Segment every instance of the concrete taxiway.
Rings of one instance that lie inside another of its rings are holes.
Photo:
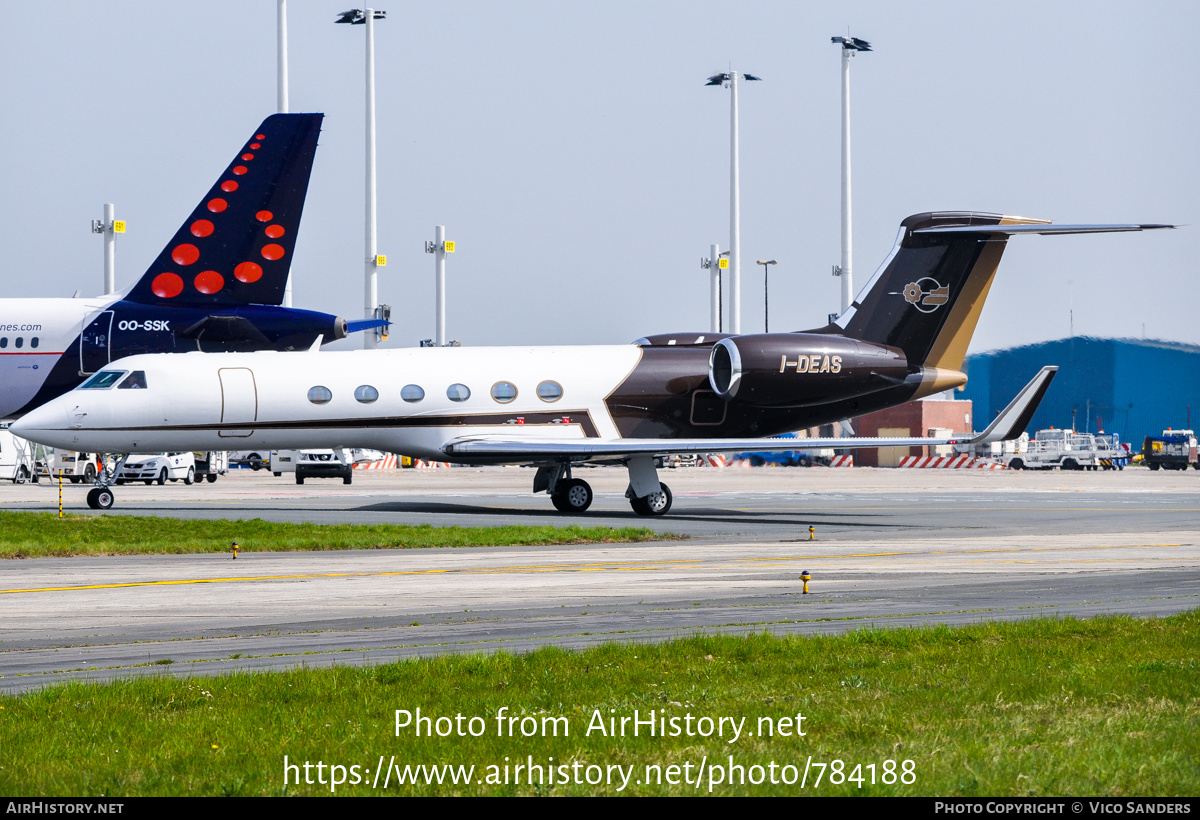
[[[623,498],[623,470],[580,471],[597,489],[596,513],[569,520],[614,526],[648,524],[692,538],[631,545],[243,554],[236,562],[227,555],[110,557],[11,561],[0,564],[0,691],[15,692],[65,680],[379,662],[443,652],[522,650],[550,644],[577,647],[610,640],[655,641],[698,632],[831,632],[854,628],[1107,613],[1162,615],[1200,607],[1200,474],[973,472],[791,469],[663,471],[677,498],[671,516],[648,520],[633,515]],[[528,470],[494,469],[358,474],[352,486],[310,480],[303,488],[265,473],[232,476],[212,485],[117,488],[120,513],[290,520],[477,524],[563,522],[544,499],[527,495]],[[0,510],[47,509],[58,490],[0,487]],[[811,595],[801,594],[800,571],[812,572]]]

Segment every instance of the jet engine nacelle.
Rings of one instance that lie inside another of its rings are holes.
[[[840,336],[802,333],[785,333],[735,336],[718,340],[710,354],[709,381],[712,388],[722,398],[762,407],[798,407],[860,396],[903,383],[908,374],[908,361],[899,349],[871,344]]]

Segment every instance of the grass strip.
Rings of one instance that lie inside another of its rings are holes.
[[[608,644],[580,652],[549,648],[526,654],[446,656],[378,666],[178,678],[185,664],[164,667],[165,676],[106,684],[69,684],[0,700],[0,795],[529,794],[733,794],[1039,796],[1185,796],[1200,793],[1200,610],[1166,618],[1039,619],[968,626],[863,630],[838,636],[701,636],[654,645]],[[638,736],[601,734],[592,721],[634,717],[675,717],[700,731],[703,718],[746,718],[738,741],[725,723],[724,736],[648,736],[644,723]],[[515,766],[531,761],[571,782],[514,783]],[[416,711],[436,721],[418,738],[411,727],[396,731],[396,709]],[[627,784],[573,782],[616,766],[632,773]],[[357,767],[358,784],[329,785],[333,763],[349,782]],[[810,760],[806,786],[781,782],[804,771]],[[299,769],[285,788],[284,756]],[[893,780],[910,782],[883,782],[888,760],[896,761]],[[397,785],[399,773],[418,782]],[[496,722],[501,711],[517,723]],[[826,764],[818,786],[816,764]]]
[[[0,512],[0,558],[64,557],[86,555],[171,554],[228,552],[234,540],[242,551],[278,551],[541,545],[653,541],[677,538],[645,528],[562,526],[436,527],[430,525],[278,523],[261,520],[212,520],[146,516],[106,515],[67,515],[60,519],[53,513]]]

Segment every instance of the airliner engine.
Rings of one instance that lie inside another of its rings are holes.
[[[711,350],[708,381],[715,392],[726,400],[762,407],[799,407],[865,395],[904,382],[909,372],[906,356],[899,349],[867,343],[834,335],[794,333],[735,336],[719,340]]]

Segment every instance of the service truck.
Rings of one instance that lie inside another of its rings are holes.
[[[1145,436],[1142,450],[1143,462],[1153,470],[1163,469],[1174,470],[1186,470],[1189,464],[1200,471],[1200,458],[1197,453],[1197,438],[1192,430],[1183,430],[1167,429],[1159,436]]]

